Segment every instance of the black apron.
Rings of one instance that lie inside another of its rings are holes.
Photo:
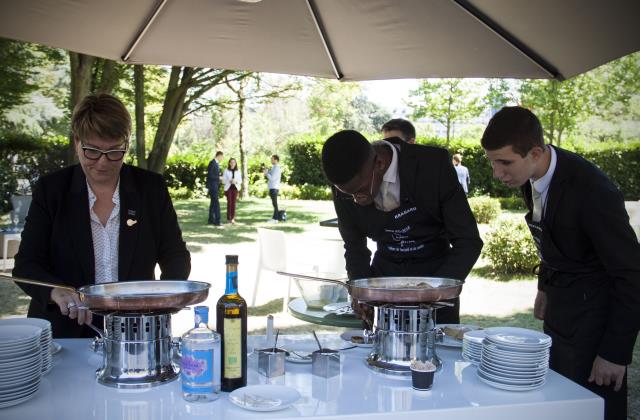
[[[604,271],[594,267],[584,267],[564,256],[553,240],[552,233],[544,222],[544,213],[541,222],[533,222],[531,210],[525,217],[539,254],[541,262],[539,274],[543,289],[546,294],[546,307],[544,317],[544,332],[553,338],[550,353],[550,367],[555,371],[598,394],[605,399],[605,419],[626,419],[627,396],[626,376],[621,390],[617,392],[613,391],[613,386],[599,386],[588,381],[592,367],[600,342],[605,330],[609,311],[609,292]]]
[[[450,248],[449,243],[431,224],[436,225],[441,223],[436,221],[425,211],[413,203],[411,199],[404,197],[401,201],[400,207],[388,212],[377,211],[378,215],[377,225],[381,227],[373,237],[377,244],[377,250],[372,261],[371,270],[373,276],[433,276],[445,261]],[[459,323],[459,298],[447,301],[455,306],[442,308],[436,311],[436,320],[440,323]]]

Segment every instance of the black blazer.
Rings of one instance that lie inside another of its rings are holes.
[[[95,275],[94,258],[86,178],[80,166],[74,165],[43,177],[36,183],[19,250],[15,258],[14,276],[45,281],[78,287],[94,283]],[[153,279],[156,263],[160,265],[163,279],[187,279],[190,272],[190,255],[182,238],[176,215],[164,181],[160,175],[135,167],[123,165],[120,175],[120,221],[118,263],[119,281]],[[61,315],[58,307],[49,300],[51,288],[22,284],[18,284],[32,299],[29,308],[29,316],[51,320],[54,337],[77,337],[87,335],[86,327],[80,328],[75,321]],[[127,224],[129,219],[137,223]]]
[[[589,300],[595,289],[606,288],[608,303],[607,319],[598,354],[605,359],[618,364],[630,364],[633,347],[640,324],[640,245],[629,223],[629,218],[625,210],[623,195],[601,170],[577,154],[555,147],[557,158],[556,168],[550,184],[543,220],[543,229],[553,244],[553,248],[543,243],[543,256],[546,263],[558,271],[553,276],[553,283],[563,288],[580,288],[579,300]],[[521,187],[527,207],[532,210],[531,185],[528,181]],[[550,289],[549,276],[541,274],[538,286],[540,290]]]
[[[471,211],[466,197],[461,187],[447,151],[440,148],[421,145],[409,144],[397,138],[392,138],[387,140],[400,146],[398,167],[402,200],[409,199],[426,212],[431,220],[434,231],[432,236],[446,241],[451,247],[442,264],[434,272],[423,274],[464,280],[480,254],[483,244],[480,238],[475,219]],[[377,227],[370,216],[373,205],[365,207],[356,204],[349,195],[344,194],[334,188],[334,203],[338,219],[339,229],[345,244],[345,257],[349,279],[361,278],[370,276],[370,252],[367,247],[366,237],[376,240],[376,234],[381,228]]]

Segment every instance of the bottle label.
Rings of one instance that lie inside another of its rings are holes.
[[[182,347],[181,372],[182,390],[186,393],[212,393],[220,384],[220,370],[219,363],[214,362],[220,358],[215,357],[215,353],[213,349],[203,350],[193,350]]]
[[[226,285],[225,294],[228,294],[237,293],[238,289],[238,275],[237,271],[230,271],[226,273]]]
[[[224,342],[224,378],[242,378],[242,354],[241,331],[242,320],[239,318],[224,318],[224,334],[223,338]]]

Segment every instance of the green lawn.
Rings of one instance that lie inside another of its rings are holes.
[[[333,206],[327,202],[317,201],[279,200],[279,209],[286,209],[288,219],[285,223],[272,224],[266,223],[272,216],[273,210],[270,199],[249,199],[238,200],[236,211],[236,225],[226,224],[226,200],[220,199],[223,228],[206,224],[208,216],[209,199],[176,200],[174,204],[180,223],[185,241],[189,243],[190,252],[197,252],[202,249],[202,245],[216,243],[234,244],[254,241],[257,227],[263,227],[267,226],[292,234],[304,232],[311,225],[315,226],[319,221],[333,217]]]

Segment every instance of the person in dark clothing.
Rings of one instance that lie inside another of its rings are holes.
[[[483,244],[478,232],[477,225],[466,198],[459,184],[448,153],[443,149],[407,143],[396,137],[370,144],[359,132],[345,129],[333,135],[325,142],[322,152],[322,162],[325,175],[333,185],[333,199],[338,219],[339,230],[345,244],[346,269],[350,280],[375,276],[431,276],[464,280],[479,256]],[[459,300],[455,299],[451,308],[439,309],[436,316],[439,323],[459,323]],[[367,237],[377,242],[377,249],[371,262],[371,253],[367,247]]]
[[[269,222],[276,223],[280,221],[280,214],[278,206],[278,197],[281,180],[281,169],[279,165],[279,156],[274,154],[271,158],[272,166],[270,169],[263,168],[263,174],[267,177],[269,194],[272,202],[273,209],[273,215]]]
[[[13,276],[76,287],[120,281],[155,279],[156,264],[161,268],[161,279],[187,279],[191,269],[190,259],[166,185],[161,175],[135,167],[123,164],[131,130],[131,119],[125,107],[117,98],[110,95],[88,95],[76,106],[72,118],[72,135],[79,163],[41,177],[35,186],[13,272]],[[31,298],[27,316],[50,320],[54,338],[69,338],[92,337],[96,334],[87,324],[99,324],[100,320],[83,306],[78,294],[67,289],[18,284]]]
[[[208,190],[210,198],[209,214],[208,219],[208,224],[211,224],[215,226],[221,226],[221,219],[219,198],[218,194],[221,177],[220,168],[219,164],[223,158],[223,152],[217,151],[214,158],[209,163],[207,173],[206,186]]]
[[[601,170],[577,154],[544,143],[542,127],[537,117],[529,110],[519,107],[505,107],[491,119],[482,137],[482,145],[493,167],[494,177],[513,188],[520,187],[529,211],[525,217],[537,247],[540,258],[537,295],[534,304],[534,317],[544,321],[544,331],[551,336],[550,365],[552,369],[603,397],[605,401],[605,419],[627,419],[627,366],[632,362],[632,354],[640,323],[640,246],[630,225],[622,194]]]
[[[415,128],[411,122],[407,120],[399,118],[388,120],[382,127],[381,130],[384,138],[396,137],[400,138],[406,142],[411,144],[415,144],[416,136],[416,132]]]

